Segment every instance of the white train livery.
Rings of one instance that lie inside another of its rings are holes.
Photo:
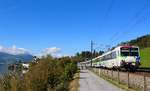
[[[95,67],[113,68],[119,68],[132,69],[136,69],[138,68],[140,64],[140,60],[139,47],[135,46],[119,46],[117,47],[112,50],[105,53],[104,54],[93,59],[92,58],[92,66]],[[91,65],[91,61],[87,61],[86,64],[88,66],[90,66]]]

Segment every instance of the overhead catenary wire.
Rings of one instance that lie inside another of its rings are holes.
[[[111,12],[115,2],[115,0],[111,0],[106,11],[105,16],[104,14],[104,19],[109,19],[107,18],[110,14],[110,12]]]
[[[149,4],[150,4],[149,0],[145,0],[149,2],[145,2],[145,3],[142,8],[133,15],[132,19],[130,19],[130,21],[123,27],[121,29],[125,28],[131,24],[135,22],[134,21],[138,19],[143,13],[143,11],[147,10],[149,8]],[[115,33],[114,35],[116,35]]]
[[[109,0],[108,5],[106,8],[106,11],[104,13],[103,19],[102,23],[103,22],[101,25],[102,27],[104,24],[104,22],[103,21],[107,22],[109,16],[115,3],[115,0]]]
[[[129,22],[126,27],[121,28],[126,30],[125,31],[121,33],[118,33],[118,32],[113,35],[110,39],[111,40],[110,44],[114,43],[113,42],[118,40],[122,38],[121,37],[128,34],[131,30],[132,29],[137,25],[143,22],[149,18],[149,15],[150,11],[147,15],[146,13],[147,16],[142,16],[142,15],[146,9],[147,10],[149,8],[149,4],[150,2],[145,2],[144,7],[142,7],[139,11],[135,13],[133,17]],[[128,29],[124,29],[128,26],[130,27]]]
[[[108,45],[110,45],[116,41],[120,39],[122,38],[120,37],[127,35],[131,30],[132,29],[137,25],[143,22],[147,19],[149,18],[144,16],[143,18],[142,14],[145,13],[145,9],[146,11],[149,7],[149,0],[146,0],[145,4],[143,6],[140,10],[136,12],[126,25],[121,28],[120,30],[124,30],[126,31],[119,33],[121,32],[117,32],[113,35],[112,36],[111,38],[110,36],[110,44]],[[111,0],[106,11],[104,18],[105,19],[107,20],[109,15],[110,15],[110,11],[111,12],[116,0]]]
[[[142,23],[150,18],[150,13],[149,11],[146,15],[148,16],[143,16],[143,17],[139,19],[131,26],[119,36],[115,41],[121,38],[121,37],[126,35],[129,34],[130,31],[136,27],[134,26],[138,26],[137,25]]]
[[[109,0],[110,2],[108,4],[108,8],[107,8],[105,13],[104,14],[104,21],[107,21],[111,11],[112,11],[113,8],[116,0]],[[106,49],[106,45],[105,44],[105,48],[101,48],[104,50]],[[104,24],[104,23],[103,22],[103,24]]]
[[[126,25],[121,28],[121,29],[125,29],[126,27],[131,26],[140,18],[141,18],[142,14],[149,8],[150,2],[149,0],[145,0],[145,2],[143,6],[141,7],[143,8],[139,8],[141,9],[137,11],[132,17]]]
[[[150,12],[146,15],[148,16],[144,16],[136,21],[132,26],[129,27],[131,28],[129,28],[125,31],[119,36],[114,40],[111,41],[112,44],[113,42],[118,40],[122,38],[121,37],[126,35],[129,34],[130,31],[136,27],[134,26],[138,26],[137,25],[142,23],[148,19],[149,17],[150,19]]]

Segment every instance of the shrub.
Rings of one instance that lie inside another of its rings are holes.
[[[55,59],[50,56],[46,57],[44,57],[40,59],[39,59],[37,64],[32,64],[29,70],[25,75],[24,74],[22,79],[21,76],[17,76],[16,74],[8,74],[3,76],[0,80],[0,91],[68,91],[69,81],[72,80],[73,76],[75,73],[77,69],[77,67],[75,63],[70,60],[72,59],[68,57],[64,57],[60,59]]]

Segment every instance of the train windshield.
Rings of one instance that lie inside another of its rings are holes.
[[[121,50],[121,56],[139,56],[138,48],[126,48],[122,47]]]
[[[139,53],[138,48],[131,48],[130,51],[130,56],[139,56]]]

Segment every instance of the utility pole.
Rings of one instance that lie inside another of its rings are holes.
[[[93,46],[94,44],[92,40],[91,41],[91,66],[92,68],[92,64],[93,54]]]

